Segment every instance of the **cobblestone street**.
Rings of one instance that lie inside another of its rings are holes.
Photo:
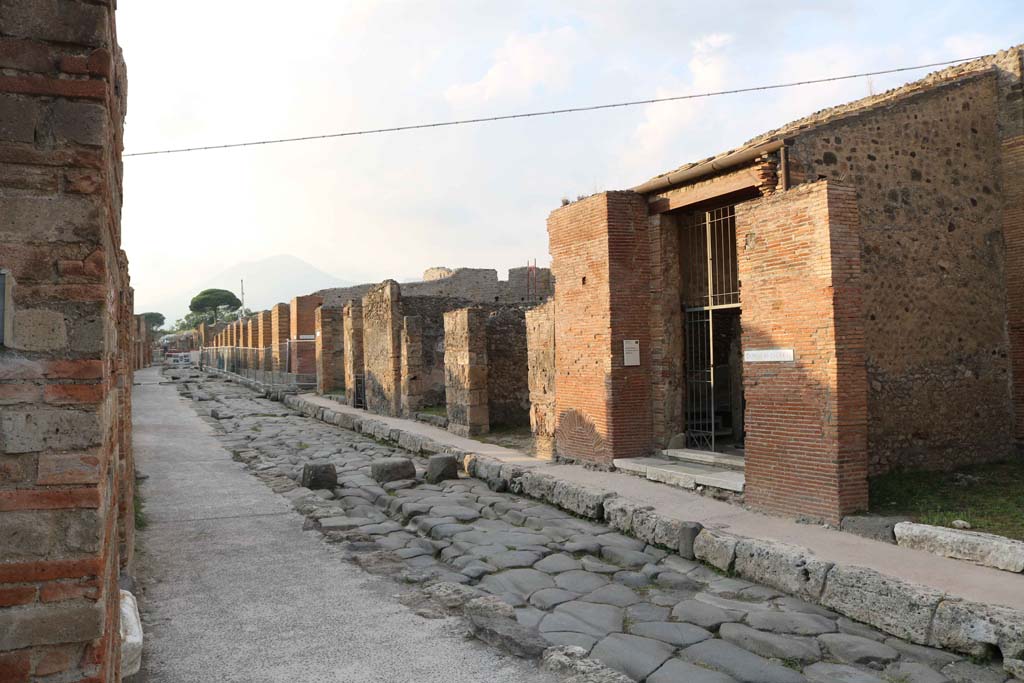
[[[426,460],[359,434],[313,420],[234,384],[199,373],[186,373],[177,386],[203,418],[216,427],[222,444],[251,472],[306,516],[306,528],[315,528],[365,570],[423,587],[404,599],[420,615],[440,617],[458,610],[479,638],[516,654],[536,658],[550,645],[577,646],[595,660],[638,681],[709,683],[795,683],[800,681],[860,683],[928,683],[941,681],[999,683],[1009,679],[1000,664],[967,659],[959,655],[911,644],[779,591],[729,576],[545,504],[509,493],[491,490],[484,481],[466,478],[425,483]],[[372,463],[395,457],[413,459],[416,476],[380,483],[370,474]],[[338,485],[313,491],[298,484],[306,464],[334,464]]]

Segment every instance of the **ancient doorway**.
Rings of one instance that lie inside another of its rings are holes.
[[[742,454],[743,437],[742,351],[740,341],[740,305],[734,206],[692,212],[682,222],[680,248],[684,341],[686,443],[688,448]]]

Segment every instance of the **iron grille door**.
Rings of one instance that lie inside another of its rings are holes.
[[[736,258],[735,218],[734,207],[728,206],[692,215],[690,224],[684,227],[682,236],[684,323],[686,393],[687,447],[714,451],[717,425],[716,394],[716,376],[723,371],[715,365],[714,330],[714,311],[739,307],[739,285]]]

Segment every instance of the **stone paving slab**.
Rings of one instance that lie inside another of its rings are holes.
[[[486,619],[477,636],[504,647],[517,638],[578,647],[592,658],[637,680],[665,681],[677,672],[701,671],[697,681],[811,681],[803,671],[820,664],[843,666],[866,677],[879,675],[878,665],[903,666],[911,675],[941,674],[942,667],[967,661],[964,656],[905,643],[905,649],[870,639],[884,655],[857,654],[861,641],[821,640],[841,634],[840,619],[848,630],[871,628],[770,586],[728,575],[732,562],[718,570],[580,515],[593,514],[593,500],[608,500],[599,495],[561,490],[542,477],[522,482],[521,491],[499,491],[503,473],[493,474],[492,463],[469,461],[469,469],[479,477],[427,483],[420,471],[409,488],[387,492],[368,476],[374,461],[411,455],[407,451],[371,435],[383,430],[357,433],[300,414],[268,415],[257,398],[245,411],[235,405],[232,418],[217,421],[222,441],[257,477],[282,494],[319,529],[368,569],[425,585],[463,584],[496,597],[509,615]],[[339,483],[329,500],[296,485],[305,464],[331,463],[337,468]],[[706,529],[706,557],[735,546],[739,540]],[[578,514],[521,495],[528,488],[569,503]],[[218,380],[198,383],[215,404],[221,394],[238,390]],[[323,528],[323,520],[354,519],[349,528]],[[982,668],[993,676],[1010,677],[995,663]],[[404,527],[400,530],[370,516],[370,511]],[[892,660],[884,646],[899,654]],[[647,524],[652,535],[658,524]]]

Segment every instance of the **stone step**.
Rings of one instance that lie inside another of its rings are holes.
[[[745,460],[744,456],[691,449],[666,449],[659,452],[662,456],[687,463],[710,465],[722,468],[742,471],[745,467]]]
[[[743,491],[745,481],[744,474],[739,471],[695,463],[685,463],[661,457],[615,459],[613,462],[616,468],[622,471],[644,477],[652,481],[660,482],[688,489],[694,489],[700,485],[739,493]]]

